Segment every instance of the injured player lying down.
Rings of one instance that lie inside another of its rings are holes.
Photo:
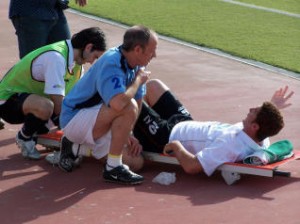
[[[134,134],[143,146],[143,150],[168,154],[173,154],[178,160],[180,164],[186,172],[192,174],[204,171],[209,176],[222,164],[228,162],[236,162],[241,161],[248,155],[252,154],[257,150],[266,149],[270,144],[269,137],[276,135],[284,126],[283,118],[279,110],[287,107],[291,105],[288,101],[294,93],[292,92],[288,93],[288,87],[282,88],[276,91],[269,102],[264,102],[261,106],[250,108],[246,118],[241,122],[234,124],[221,123],[216,121],[212,122],[206,122],[194,121],[189,113],[183,105],[175,98],[166,85],[159,80],[150,80],[147,84],[147,92],[142,109],[134,130]]]
[[[284,123],[282,115],[279,110],[287,107],[291,105],[288,101],[293,96],[293,91],[288,93],[288,87],[281,88],[274,93],[270,101],[263,102],[261,106],[250,108],[246,118],[241,122],[233,124],[224,123],[216,121],[194,121],[192,117],[187,110],[182,104],[170,91],[167,85],[161,81],[156,79],[152,79],[147,82],[147,93],[144,99],[140,115],[136,123],[133,134],[139,141],[142,146],[144,151],[148,151],[160,153],[171,154],[177,158],[184,171],[190,174],[198,173],[203,171],[209,176],[221,165],[227,162],[236,162],[241,161],[247,156],[252,154],[256,151],[268,148],[270,144],[269,137],[276,135],[284,127]],[[140,150],[137,150],[123,154],[124,159],[129,165],[139,169],[142,164],[140,159],[129,159],[140,156]],[[87,155],[84,150],[77,154]],[[91,153],[97,156],[97,151]]]

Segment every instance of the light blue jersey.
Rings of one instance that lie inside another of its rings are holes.
[[[102,103],[108,106],[111,99],[116,95],[126,91],[127,87],[131,85],[135,78],[136,74],[140,67],[138,65],[134,68],[129,68],[127,61],[122,55],[119,47],[115,47],[110,49],[101,56],[91,67],[87,72],[76,84],[71,90],[68,95],[64,98],[60,118],[60,124],[62,128],[66,126],[69,121],[75,116],[80,109],[93,106]],[[146,87],[144,83],[138,90],[134,98],[137,100],[141,99],[146,93]]]

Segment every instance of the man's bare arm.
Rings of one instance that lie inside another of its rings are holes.
[[[185,171],[187,173],[191,174],[195,174],[203,171],[203,169],[199,161],[196,156],[187,151],[182,144],[178,141],[173,141],[169,143],[164,147],[164,154],[173,154],[178,160],[180,164]]]

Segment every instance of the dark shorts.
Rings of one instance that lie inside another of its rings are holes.
[[[17,93],[13,95],[12,95],[5,103],[0,105],[0,117],[7,122],[11,124],[19,124],[24,123],[25,115],[24,117],[23,108],[23,104],[26,99],[30,94],[26,93]]]
[[[184,106],[170,93],[172,92],[166,91],[161,97],[155,105],[151,109],[147,104],[143,102],[141,112],[134,129],[134,133],[135,137],[139,140],[143,147],[145,151],[157,152],[161,153],[164,146],[168,143],[170,134],[173,127],[178,123],[183,121],[192,120],[191,116]]]

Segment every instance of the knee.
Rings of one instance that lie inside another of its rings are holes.
[[[146,83],[146,87],[147,91],[146,95],[144,98],[144,99],[148,104],[149,106],[153,106],[164,93],[169,90],[168,86],[166,86],[163,82],[158,79],[151,79]]]
[[[38,108],[36,116],[40,118],[41,119],[46,120],[50,119],[50,118],[52,114],[54,109],[54,105],[52,101],[47,99],[40,102],[40,104]]]
[[[135,101],[137,100],[131,99],[131,101],[126,108],[124,112],[124,114],[127,114],[125,115],[133,119],[134,122],[137,119],[138,115],[138,111],[139,111],[137,102]]]
[[[149,79],[151,80],[147,81],[146,85],[147,91],[148,93],[148,91],[152,93],[162,93],[168,90],[169,90],[168,86],[161,81],[162,80],[156,79]]]

